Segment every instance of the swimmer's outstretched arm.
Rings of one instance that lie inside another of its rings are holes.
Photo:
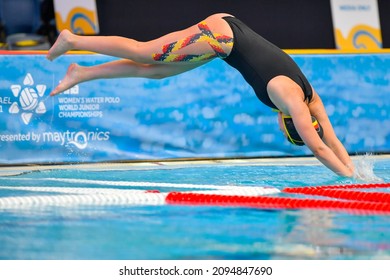
[[[283,76],[279,76],[270,81],[267,88],[270,97],[273,102],[283,113],[292,117],[296,129],[308,148],[312,151],[315,157],[328,168],[340,176],[351,177],[354,175],[354,168],[351,160],[345,149],[334,133],[331,125],[319,96],[314,92],[313,99],[309,105],[304,102],[303,93],[299,86],[288,78]],[[311,119],[311,115],[315,116],[322,126],[324,131],[324,141],[319,137],[317,132],[313,127]]]
[[[295,127],[308,148],[312,151],[315,157],[327,167],[340,176],[351,177],[354,175],[354,170],[352,162],[349,157],[344,148],[332,148],[326,144],[329,142],[329,126],[323,124],[320,119],[317,118],[321,124],[324,130],[324,134],[323,141],[317,134],[311,123],[311,114],[307,107],[303,106],[301,111],[295,110],[296,108],[291,110],[290,113],[293,119]],[[335,151],[338,152],[344,151],[341,153],[336,155]],[[337,142],[342,146],[338,139]],[[336,140],[331,142],[336,143]]]
[[[307,106],[302,106],[301,110],[299,110],[296,105],[294,109],[292,107],[290,112],[294,122],[295,127],[308,148],[312,151],[315,157],[326,166],[340,176],[351,177],[354,175],[354,167],[350,158],[345,149],[334,133],[333,129],[327,117],[323,115],[318,114],[318,111],[314,112],[310,111]],[[311,115],[315,116],[321,124],[324,131],[323,139],[320,138],[311,124]],[[325,109],[323,109],[324,113]]]
[[[315,116],[319,121],[323,127],[324,131],[323,141],[333,152],[340,160],[343,164],[353,171],[354,171],[354,166],[352,161],[347,151],[344,146],[338,138],[334,131],[333,127],[326,112],[323,104],[321,99],[315,91],[313,90],[315,94],[314,103],[313,101],[310,108],[311,110],[311,114]]]

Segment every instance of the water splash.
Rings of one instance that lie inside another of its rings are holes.
[[[375,175],[374,170],[375,161],[374,160],[371,154],[366,154],[360,157],[354,162],[355,166],[354,178],[358,180],[371,183],[376,183],[383,182],[385,181],[381,178]]]

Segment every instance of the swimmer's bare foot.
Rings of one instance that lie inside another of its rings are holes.
[[[50,93],[50,96],[53,96],[65,91],[70,88],[79,83],[83,81],[82,76],[83,78],[82,71],[83,67],[76,64],[77,63],[72,63],[69,67],[65,76],[58,86]]]
[[[61,32],[53,46],[49,50],[47,55],[47,59],[52,60],[72,49],[72,37],[75,35],[69,31],[65,29],[66,30],[61,31]]]

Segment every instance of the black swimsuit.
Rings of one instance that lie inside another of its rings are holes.
[[[305,96],[305,100],[310,101],[313,95],[311,86],[306,78],[298,66],[290,56],[255,32],[237,18],[228,16],[223,18],[230,26],[233,32],[234,42],[233,48],[229,56],[223,59],[230,65],[238,70],[242,74],[244,78],[253,88],[257,96],[263,103],[272,108],[278,109],[272,102],[269,97],[267,91],[267,85],[270,80],[275,77],[281,75],[289,77],[301,87]]]

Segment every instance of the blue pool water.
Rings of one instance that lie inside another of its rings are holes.
[[[240,207],[155,205],[90,205],[86,206],[58,206],[0,209],[0,259],[140,259],[308,259],[390,259],[390,215],[368,215],[326,210],[269,210]],[[114,182],[145,182],[187,184],[202,184],[276,187],[280,189],[291,186],[303,186],[360,183],[360,181],[337,177],[319,164],[286,164],[282,159],[274,164],[198,164],[137,168],[130,165],[119,168],[79,168],[43,169],[38,172],[28,172],[15,176],[0,177],[0,185],[10,188],[0,188],[0,198],[11,197],[29,197],[39,195],[56,195],[49,191],[37,193],[33,189],[25,190],[21,187],[47,187],[98,188],[129,189],[138,187],[116,186]],[[385,182],[390,182],[390,159],[375,159],[374,173]],[[160,187],[149,187],[164,192],[177,191],[178,188]],[[111,186],[101,186],[100,181],[111,182]],[[379,191],[389,192],[388,188]]]

